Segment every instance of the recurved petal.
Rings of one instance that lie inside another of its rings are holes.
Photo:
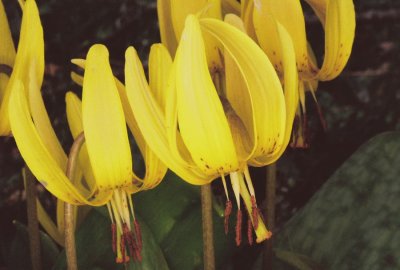
[[[279,23],[276,24],[279,39],[281,46],[283,67],[285,104],[286,112],[286,116],[283,123],[285,123],[284,130],[282,134],[283,140],[276,143],[271,150],[271,151],[262,155],[256,156],[251,160],[252,165],[259,166],[267,165],[277,160],[284,152],[290,140],[292,132],[293,123],[299,101],[298,88],[299,87],[298,74],[296,68],[296,59],[292,40],[289,34],[283,26]]]
[[[271,63],[266,55],[257,45],[254,41],[243,32],[228,24],[214,19],[201,19],[201,25],[204,30],[212,34],[224,45],[226,53],[230,55],[240,70],[245,81],[252,104],[252,110],[244,110],[243,114],[253,113],[253,116],[239,115],[243,120],[253,118],[254,132],[257,141],[252,152],[252,156],[257,156],[271,150],[275,147],[274,142],[278,145],[281,143],[284,133],[286,116],[285,107],[285,102],[281,84],[277,75]],[[241,105],[238,100],[236,105],[233,101],[232,106],[238,113]]]
[[[299,73],[305,78],[311,78],[315,75],[312,71],[316,69],[308,59],[307,41],[304,16],[300,2],[297,0],[285,0],[281,1],[267,0],[255,0],[254,17],[259,17],[253,21],[258,32],[257,36],[264,49],[269,46],[270,34],[275,28],[268,27],[268,21],[272,18],[282,24],[289,33],[293,41],[296,54],[297,68]],[[265,30],[263,26],[267,26]],[[270,55],[267,49],[266,52]],[[266,29],[270,29],[267,32]]]
[[[141,63],[134,48],[133,47],[129,47],[126,52],[125,75],[126,91],[130,106],[142,134],[150,148],[159,158],[166,165],[183,179],[190,183],[199,185],[210,181],[203,175],[199,175],[195,173],[189,168],[174,158],[170,153],[168,141],[166,134],[165,118],[147,83]]]
[[[198,14],[202,17],[208,17],[221,19],[221,5],[220,0],[194,0],[190,1],[182,0],[170,0],[171,4],[172,23],[176,35],[176,39],[179,41],[183,30],[185,26],[185,20],[188,15],[193,15]]]
[[[233,171],[238,168],[238,162],[231,132],[220,100],[210,75],[206,57],[204,43],[198,19],[195,16],[191,15],[187,17],[186,24],[177,52],[176,61],[176,81],[179,129],[183,140],[194,161],[206,174],[219,176],[220,174]]]
[[[148,146],[142,135],[129,103],[125,86],[116,78],[114,78],[121,101],[126,121],[129,128],[133,135],[143,157],[146,168],[146,173],[144,178],[138,177],[133,171],[133,185],[126,190],[130,193],[133,193],[145,189],[153,188],[161,182],[168,168],[161,162],[153,151]],[[71,73],[71,77],[76,83],[81,84],[83,83],[83,78],[75,73]],[[81,59],[74,59],[72,62],[82,68],[85,68],[85,60]],[[161,75],[166,72],[161,71]],[[162,78],[157,77],[157,81]],[[163,61],[166,60],[163,55]],[[161,95],[165,95],[165,93],[161,93]]]
[[[245,29],[247,33],[251,38],[255,40],[257,39],[255,29],[255,27],[253,23],[253,14],[254,4],[254,0],[242,0],[241,3],[241,17],[244,23]]]
[[[0,36],[2,37],[2,41],[0,44],[0,63],[3,64],[7,65],[11,67],[13,66],[16,54],[14,45],[6,13],[2,2],[0,2]]]
[[[161,44],[152,44],[149,57],[149,85],[154,97],[163,111],[165,111],[166,103],[166,88],[169,76],[172,66],[172,60],[165,46]]]
[[[68,123],[73,137],[75,139],[83,132],[82,111],[82,105],[81,101],[75,94],[71,92],[67,92],[66,97],[66,111]],[[79,166],[83,173],[84,177],[84,182],[81,180],[75,184],[79,190],[88,191],[84,196],[88,197],[92,196],[97,188],[97,185],[94,176],[87,149],[86,143],[84,143],[81,148],[79,155]]]
[[[105,46],[101,45],[93,45],[88,52],[85,68],[83,87],[82,110],[83,125],[86,143],[93,171],[99,190],[108,190],[120,187],[129,187],[132,183],[132,159],[123,109],[115,82],[108,59],[108,52]]]
[[[175,55],[175,53],[177,46],[177,41],[174,29],[172,26],[171,7],[171,0],[157,0],[157,10],[160,32],[161,40],[163,44],[167,47],[171,55]]]
[[[10,67],[14,66],[15,54],[16,54],[9,26],[7,17],[5,12],[4,7],[2,2],[0,2],[0,37],[2,37],[2,42],[0,42],[0,64]],[[5,91],[7,84],[9,80],[9,74],[4,73],[0,73],[0,108],[4,100]],[[10,132],[9,128],[5,129],[1,123],[4,118],[0,115],[0,136],[4,135],[8,135]]]
[[[331,0],[326,4],[325,31],[325,52],[324,61],[321,69],[317,75],[317,78],[321,80],[332,80],[340,74],[348,61],[352,48],[355,32],[355,14],[353,0]],[[314,7],[315,1],[308,2]],[[319,7],[316,5],[315,9]]]
[[[31,118],[23,84],[21,81],[17,80],[12,89],[9,108],[10,122],[13,134],[19,150],[26,163],[39,182],[56,197],[66,202],[73,204],[84,204],[99,205],[103,204],[108,200],[112,193],[100,193],[97,198],[89,201],[81,195],[80,191],[75,188],[49,152],[36,130]]]

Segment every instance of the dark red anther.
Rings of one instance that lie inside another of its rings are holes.
[[[227,199],[224,214],[224,224],[225,234],[228,234],[229,228],[229,218],[231,214],[232,210],[232,203],[229,199],[228,201]]]
[[[122,262],[124,263],[128,262],[129,258],[129,256],[127,259],[125,248],[125,239],[123,235],[121,235],[120,244],[121,253],[122,257]]]
[[[123,226],[123,233],[122,237],[123,237],[126,244],[129,250],[129,253],[135,260],[134,255],[134,243],[133,239],[131,235],[131,233],[126,223],[123,223],[122,228]]]
[[[140,262],[142,261],[141,250],[142,249],[136,248],[135,251],[135,260],[139,262]]]
[[[248,216],[247,229],[247,234],[249,245],[252,246],[253,242],[253,233],[251,219],[250,221],[250,216]]]
[[[242,234],[242,212],[239,208],[237,212],[237,216],[236,231],[236,236],[235,241],[236,239],[236,245],[239,246],[241,242]]]
[[[112,242],[112,249],[114,253],[116,253],[117,243],[117,232],[116,225],[117,224],[113,223],[111,225]]]
[[[135,218],[134,223],[134,227],[136,239],[139,250],[140,252],[142,248],[142,239],[141,230],[139,224]]]
[[[258,216],[258,210],[255,197],[253,196],[251,196],[251,200],[252,208],[251,213],[253,221],[254,228],[257,229],[258,227],[258,221],[259,223]]]

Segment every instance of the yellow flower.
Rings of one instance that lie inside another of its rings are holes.
[[[83,98],[82,103],[72,92],[66,95],[68,121],[74,138],[84,131],[85,141],[80,153],[79,163],[85,177],[81,178],[79,171],[69,180],[65,173],[65,164],[59,162],[57,156],[65,156],[65,152],[60,153],[45,140],[49,138],[59,145],[57,138],[49,135],[54,133],[50,125],[45,130],[38,124],[49,117],[43,106],[40,114],[34,115],[36,104],[31,104],[31,114],[29,110],[28,97],[36,96],[38,101],[43,102],[40,95],[40,88],[35,82],[36,76],[29,76],[28,90],[20,80],[16,80],[12,86],[9,110],[11,127],[18,147],[22,156],[36,178],[56,197],[70,204],[98,206],[107,204],[112,222],[113,244],[114,249],[117,254],[117,262],[126,262],[131,255],[135,259],[140,260],[141,241],[140,230],[137,222],[134,217],[133,206],[130,194],[153,187],[160,182],[166,172],[166,168],[158,159],[152,162],[156,157],[149,151],[142,153],[146,162],[146,176],[141,180],[132,170],[132,161],[123,106],[124,86],[113,77],[109,62],[107,49],[101,45],[95,45],[88,51],[83,82]],[[137,138],[143,152],[149,149],[139,142],[142,138]]]
[[[244,201],[259,242],[269,238],[271,234],[260,219],[255,202],[255,195],[247,166],[248,162],[258,166],[268,164],[279,158],[289,141],[294,114],[297,94],[297,74],[295,70],[294,53],[290,38],[283,27],[279,27],[285,58],[285,91],[283,91],[280,81],[271,63],[259,47],[244,33],[229,24],[216,19],[198,19],[192,15],[188,15],[167,84],[164,90],[165,107],[162,107],[148,88],[143,70],[134,50],[130,47],[126,53],[125,79],[128,97],[139,126],[150,147],[168,167],[186,181],[192,184],[199,185],[207,184],[218,177],[222,178],[228,200],[227,213],[231,207],[229,197],[226,187],[225,175],[229,174],[238,207],[237,245],[240,243],[240,222],[241,218],[240,195]],[[215,70],[210,69],[206,47],[209,37],[221,45],[216,48],[225,65],[222,73],[215,74]],[[150,66],[150,77],[153,72]],[[237,17],[231,21],[237,22]]]
[[[303,147],[307,146],[306,138],[303,136],[306,131],[306,120],[305,91],[310,91],[316,102],[315,93],[317,87],[318,81],[324,81],[331,80],[338,76],[344,68],[349,58],[354,40],[355,26],[355,14],[353,0],[306,0],[318,17],[324,29],[325,35],[325,50],[323,62],[320,68],[318,66],[310,44],[307,41],[304,16],[300,2],[297,0],[284,0],[280,1],[270,0],[259,0],[253,1],[247,0],[242,2],[242,16],[246,29],[266,53],[278,72],[282,72],[282,55],[274,26],[274,21],[278,21],[288,32],[293,41],[294,47],[296,54],[296,64],[300,79],[299,90],[301,107],[298,108],[298,118],[303,120],[299,120],[298,130],[295,130],[293,146]],[[325,124],[320,113],[322,124]]]

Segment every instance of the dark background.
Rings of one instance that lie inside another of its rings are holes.
[[[395,0],[356,0],[357,23],[356,34],[352,55],[346,68],[338,78],[330,82],[320,83],[317,93],[317,97],[328,125],[328,132],[323,132],[312,96],[307,96],[307,106],[310,135],[310,147],[303,150],[290,148],[278,164],[278,201],[277,214],[278,228],[293,215],[296,210],[302,207],[336,169],[362,144],[370,138],[382,132],[400,129],[400,70],[397,65],[400,61],[400,2]],[[115,74],[121,78],[125,48],[131,45],[135,46],[146,66],[150,44],[159,41],[156,7],[155,1],[136,0],[102,1],[85,0],[57,1],[38,1],[45,37],[46,59],[46,71],[43,92],[46,106],[56,131],[66,150],[70,147],[72,139],[67,128],[64,97],[67,90],[73,90],[80,94],[80,89],[73,84],[69,77],[70,72],[73,67],[70,63],[71,58],[84,57],[89,47],[95,43],[103,43],[109,48],[111,61]],[[12,138],[0,137],[0,239],[6,241],[12,236],[13,228],[11,221],[17,219],[22,221],[26,219],[25,201],[20,171],[23,163]],[[322,30],[315,16],[306,11],[308,37],[320,60],[324,47]],[[19,26],[21,13],[15,0],[3,0],[15,39],[18,40]],[[264,169],[253,170],[259,201],[263,199],[265,173]],[[52,200],[46,195],[48,208],[52,208]],[[215,188],[216,193],[220,193],[220,186],[216,183]]]

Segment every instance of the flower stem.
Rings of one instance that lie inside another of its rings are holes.
[[[266,194],[266,199],[267,203],[266,208],[264,215],[267,221],[267,227],[270,231],[274,231],[275,223],[275,209],[276,187],[276,163],[273,163],[266,168],[267,174]],[[273,238],[272,238],[267,241],[266,240],[263,258],[264,269],[272,269],[273,255],[274,257],[273,250]]]
[[[41,252],[40,238],[36,202],[37,198],[36,189],[36,180],[27,166],[23,170],[23,174],[25,182],[26,197],[27,205],[28,227],[30,246],[30,251],[32,266],[32,270],[38,270],[42,269]]]
[[[204,264],[204,270],[215,270],[214,242],[213,235],[213,228],[212,205],[212,199],[211,184],[201,186],[201,199],[202,215],[203,237],[203,242]]]
[[[74,205],[67,203],[65,203],[64,210],[64,215],[65,223],[64,227],[65,233],[65,246],[68,270],[78,270],[77,263],[76,250],[75,246],[75,242],[74,213]],[[83,131],[79,136],[77,136],[72,146],[69,154],[66,172],[66,176],[71,180],[76,168],[77,162],[79,155],[80,149],[83,144],[85,140]]]

